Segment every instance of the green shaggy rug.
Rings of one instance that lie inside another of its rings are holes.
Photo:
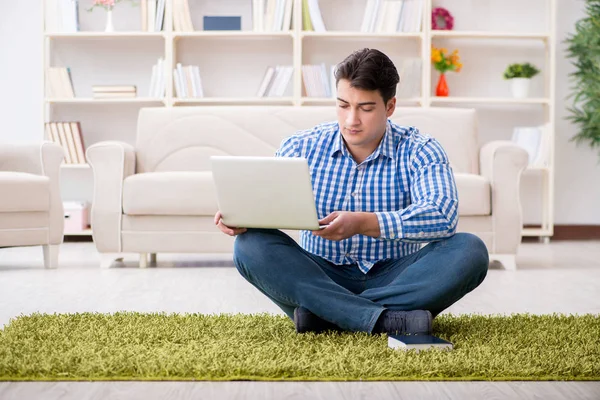
[[[417,353],[388,349],[386,335],[352,334],[296,334],[292,322],[285,317],[265,314],[253,315],[146,314],[123,312],[110,315],[88,313],[78,314],[21,316],[11,321],[0,333],[0,380],[319,380],[600,380],[600,315],[579,316],[518,314],[510,316],[441,315],[434,320],[434,334],[453,342],[455,347],[453,351],[435,350]]]

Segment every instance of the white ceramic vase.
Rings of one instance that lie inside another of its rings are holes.
[[[106,23],[105,32],[114,32],[114,29],[112,17],[112,9],[108,9],[106,13]]]
[[[524,98],[528,97],[530,82],[530,78],[513,78],[509,81],[511,81],[511,91],[514,98]]]

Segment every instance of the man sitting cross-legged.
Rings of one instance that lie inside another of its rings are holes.
[[[318,125],[311,129],[299,132],[283,141],[276,155],[282,157],[303,157],[308,160],[319,221],[330,226],[318,231],[300,231],[300,246],[284,232],[272,229],[247,229],[224,226],[219,211],[215,216],[215,223],[221,231],[229,235],[237,235],[234,247],[234,262],[241,275],[279,306],[294,321],[297,332],[320,332],[328,330],[359,331],[375,333],[431,333],[432,318],[477,287],[486,276],[489,260],[486,246],[477,236],[467,233],[455,233],[458,220],[458,194],[446,153],[438,141],[412,127],[398,125],[387,119],[395,112],[395,93],[399,78],[396,68],[386,55],[374,49],[363,49],[352,54],[337,66],[337,121]]]

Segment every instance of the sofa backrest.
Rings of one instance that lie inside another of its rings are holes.
[[[142,108],[139,115],[136,143],[137,172],[180,171],[210,171],[209,156],[217,155],[273,156],[284,138],[293,134],[297,131],[310,128],[319,123],[336,120],[335,106],[300,107],[282,106],[199,106],[197,107]],[[412,125],[438,139],[446,151],[455,172],[478,173],[478,143],[475,111],[470,109],[442,108],[398,107],[391,120],[402,125]]]

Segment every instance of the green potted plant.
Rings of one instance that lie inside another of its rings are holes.
[[[567,55],[574,67],[574,71],[569,74],[572,85],[569,97],[572,101],[567,119],[577,125],[579,131],[570,139],[578,144],[588,142],[592,149],[600,150],[600,98],[600,65],[598,61],[600,57],[600,49],[598,45],[600,41],[600,29],[598,29],[598,21],[600,21],[600,0],[586,0],[586,15],[576,23],[574,33],[569,35],[565,41],[568,46]]]
[[[511,80],[511,91],[514,98],[525,98],[528,96],[529,90],[530,79],[540,72],[536,67],[529,63],[516,63],[508,65],[504,73],[504,79]]]

